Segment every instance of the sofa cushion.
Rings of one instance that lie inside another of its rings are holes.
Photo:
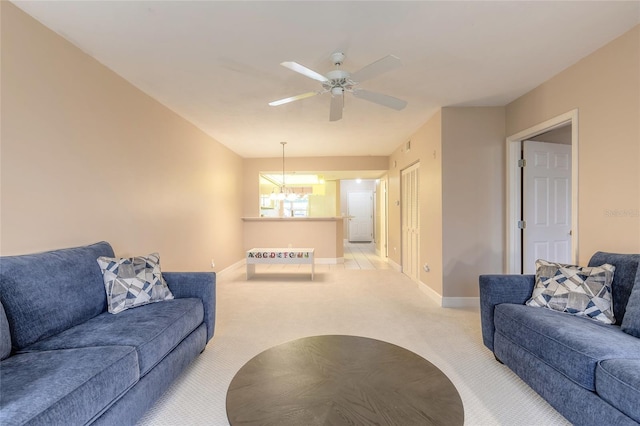
[[[635,284],[628,301],[624,318],[621,325],[621,329],[625,332],[634,336],[640,338],[640,270],[639,270]]]
[[[579,385],[591,391],[595,391],[595,372],[596,364],[603,359],[624,358],[634,358],[640,354],[640,340],[621,331],[619,326],[604,324],[596,321],[551,310],[513,304],[501,304],[496,306],[494,319],[497,333],[499,332]]]
[[[133,346],[137,350],[141,377],[145,374],[160,361],[187,336],[203,322],[203,306],[201,300],[189,298],[170,300],[146,305],[124,311],[116,315],[106,312],[84,323],[67,330],[57,335],[38,342],[24,349],[23,352],[27,352],[99,346],[116,346],[120,345]]]
[[[102,273],[106,292],[108,311],[114,315],[127,309],[159,301],[173,299],[173,296],[162,276],[160,265],[160,257],[158,253],[153,253],[146,256],[139,256],[128,258],[114,258],[102,256],[97,259]]]
[[[611,287],[615,269],[614,265],[604,264],[599,266],[587,267],[563,264],[541,260],[536,260],[536,280],[531,299],[526,302],[527,305],[535,307],[543,307],[579,316],[583,316],[609,324],[615,323],[611,302]]]
[[[12,349],[11,338],[8,320],[7,319],[2,303],[0,301],[0,360],[7,358],[10,354]]]
[[[99,256],[113,256],[113,250],[108,243],[103,242],[87,246],[26,255],[0,257],[0,299],[4,307],[9,324],[14,349],[21,349],[41,339],[48,337],[93,318],[106,310],[106,298],[101,272],[96,260]]]
[[[598,365],[596,371],[596,391],[600,397],[636,421],[640,423],[640,359],[613,359],[601,361]]]
[[[589,261],[588,266],[597,266],[606,263],[614,265],[616,269],[613,280],[612,287],[612,294],[614,315],[618,324],[622,323],[624,319],[626,308],[631,292],[634,287],[635,283],[640,282],[640,254],[619,254],[603,252],[596,252]]]
[[[2,386],[0,397],[0,422],[3,426],[28,424],[32,425],[77,424],[87,424],[95,417],[100,414],[138,381],[139,376],[136,350],[132,347],[112,346],[27,353],[14,355],[0,363],[0,375]]]

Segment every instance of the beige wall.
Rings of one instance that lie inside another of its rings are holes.
[[[501,273],[503,269],[504,201],[504,107],[484,107],[464,108],[457,107],[442,109],[411,137],[411,149],[405,152],[404,143],[390,156],[389,187],[389,258],[401,265],[401,226],[400,207],[396,202],[400,200],[400,171],[419,161],[420,251],[420,265],[429,265],[430,272],[420,269],[420,280],[440,296],[449,298],[478,296],[478,275],[485,273]]]
[[[86,244],[106,239],[113,245],[117,255],[137,255],[157,251],[161,254],[163,270],[211,270],[210,263],[213,257],[219,270],[242,258],[242,188],[242,159],[223,146],[9,3],[3,0],[1,23],[2,38],[1,221],[1,244],[2,256]]]
[[[314,157],[302,158],[296,157],[286,158],[285,167],[287,173],[292,171],[303,172],[357,171],[378,170],[386,170],[388,157],[381,157],[368,156],[364,157]],[[243,217],[259,217],[259,172],[282,170],[282,158],[244,158],[243,163]],[[340,204],[337,198],[336,203],[336,209],[340,209]],[[335,197],[340,197],[338,188]]]
[[[580,263],[586,263],[596,250],[640,253],[640,154],[640,25],[572,66],[507,106],[506,111],[506,135],[512,135],[544,121],[577,108],[578,112],[579,165],[578,222],[578,257]]]
[[[442,213],[443,233],[443,297],[478,297],[478,275],[490,273],[503,273],[505,223],[504,219],[505,111],[503,107],[475,107],[471,108],[442,108],[442,187],[443,209]]]
[[[389,259],[398,265],[401,265],[401,236],[400,179],[402,170],[417,162],[420,163],[419,175],[420,239],[420,265],[429,264],[431,272],[427,273],[421,270],[420,280],[441,295],[443,294],[442,245],[442,157],[442,110],[433,115],[416,133],[411,136],[411,150],[405,152],[403,144],[392,153],[389,160],[388,187],[388,245]]]

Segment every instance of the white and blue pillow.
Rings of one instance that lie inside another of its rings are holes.
[[[159,253],[153,253],[146,256],[141,256],[129,258],[121,258],[99,257],[97,261],[102,271],[107,298],[108,311],[113,314],[135,307],[164,300],[169,300],[174,298],[161,274]]]
[[[615,324],[615,319],[613,311],[611,287],[615,270],[615,266],[608,264],[592,267],[585,267],[556,263],[537,259],[535,284],[531,298],[525,304],[535,307],[543,307],[558,311],[589,318],[608,324]]]

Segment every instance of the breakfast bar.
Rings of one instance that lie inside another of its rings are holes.
[[[268,252],[268,259],[275,259],[272,263],[287,263],[291,260],[295,259],[295,263],[299,263],[296,250],[308,250],[313,249],[313,262],[319,264],[336,264],[344,262],[343,217],[243,217],[243,249],[247,254],[246,260],[252,259],[256,263],[267,263],[264,258],[249,258],[249,252],[254,249],[264,252]],[[296,253],[296,258],[287,257],[285,262],[284,257],[278,259],[278,253],[289,253],[293,251]],[[274,252],[276,257],[271,258],[271,252]]]

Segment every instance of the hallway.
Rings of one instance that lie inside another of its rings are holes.
[[[344,268],[345,269],[391,269],[391,267],[386,260],[375,254],[375,243],[357,243],[345,242],[344,249],[344,263],[337,265],[330,265],[336,267],[336,269]],[[317,268],[323,265],[316,265]]]

